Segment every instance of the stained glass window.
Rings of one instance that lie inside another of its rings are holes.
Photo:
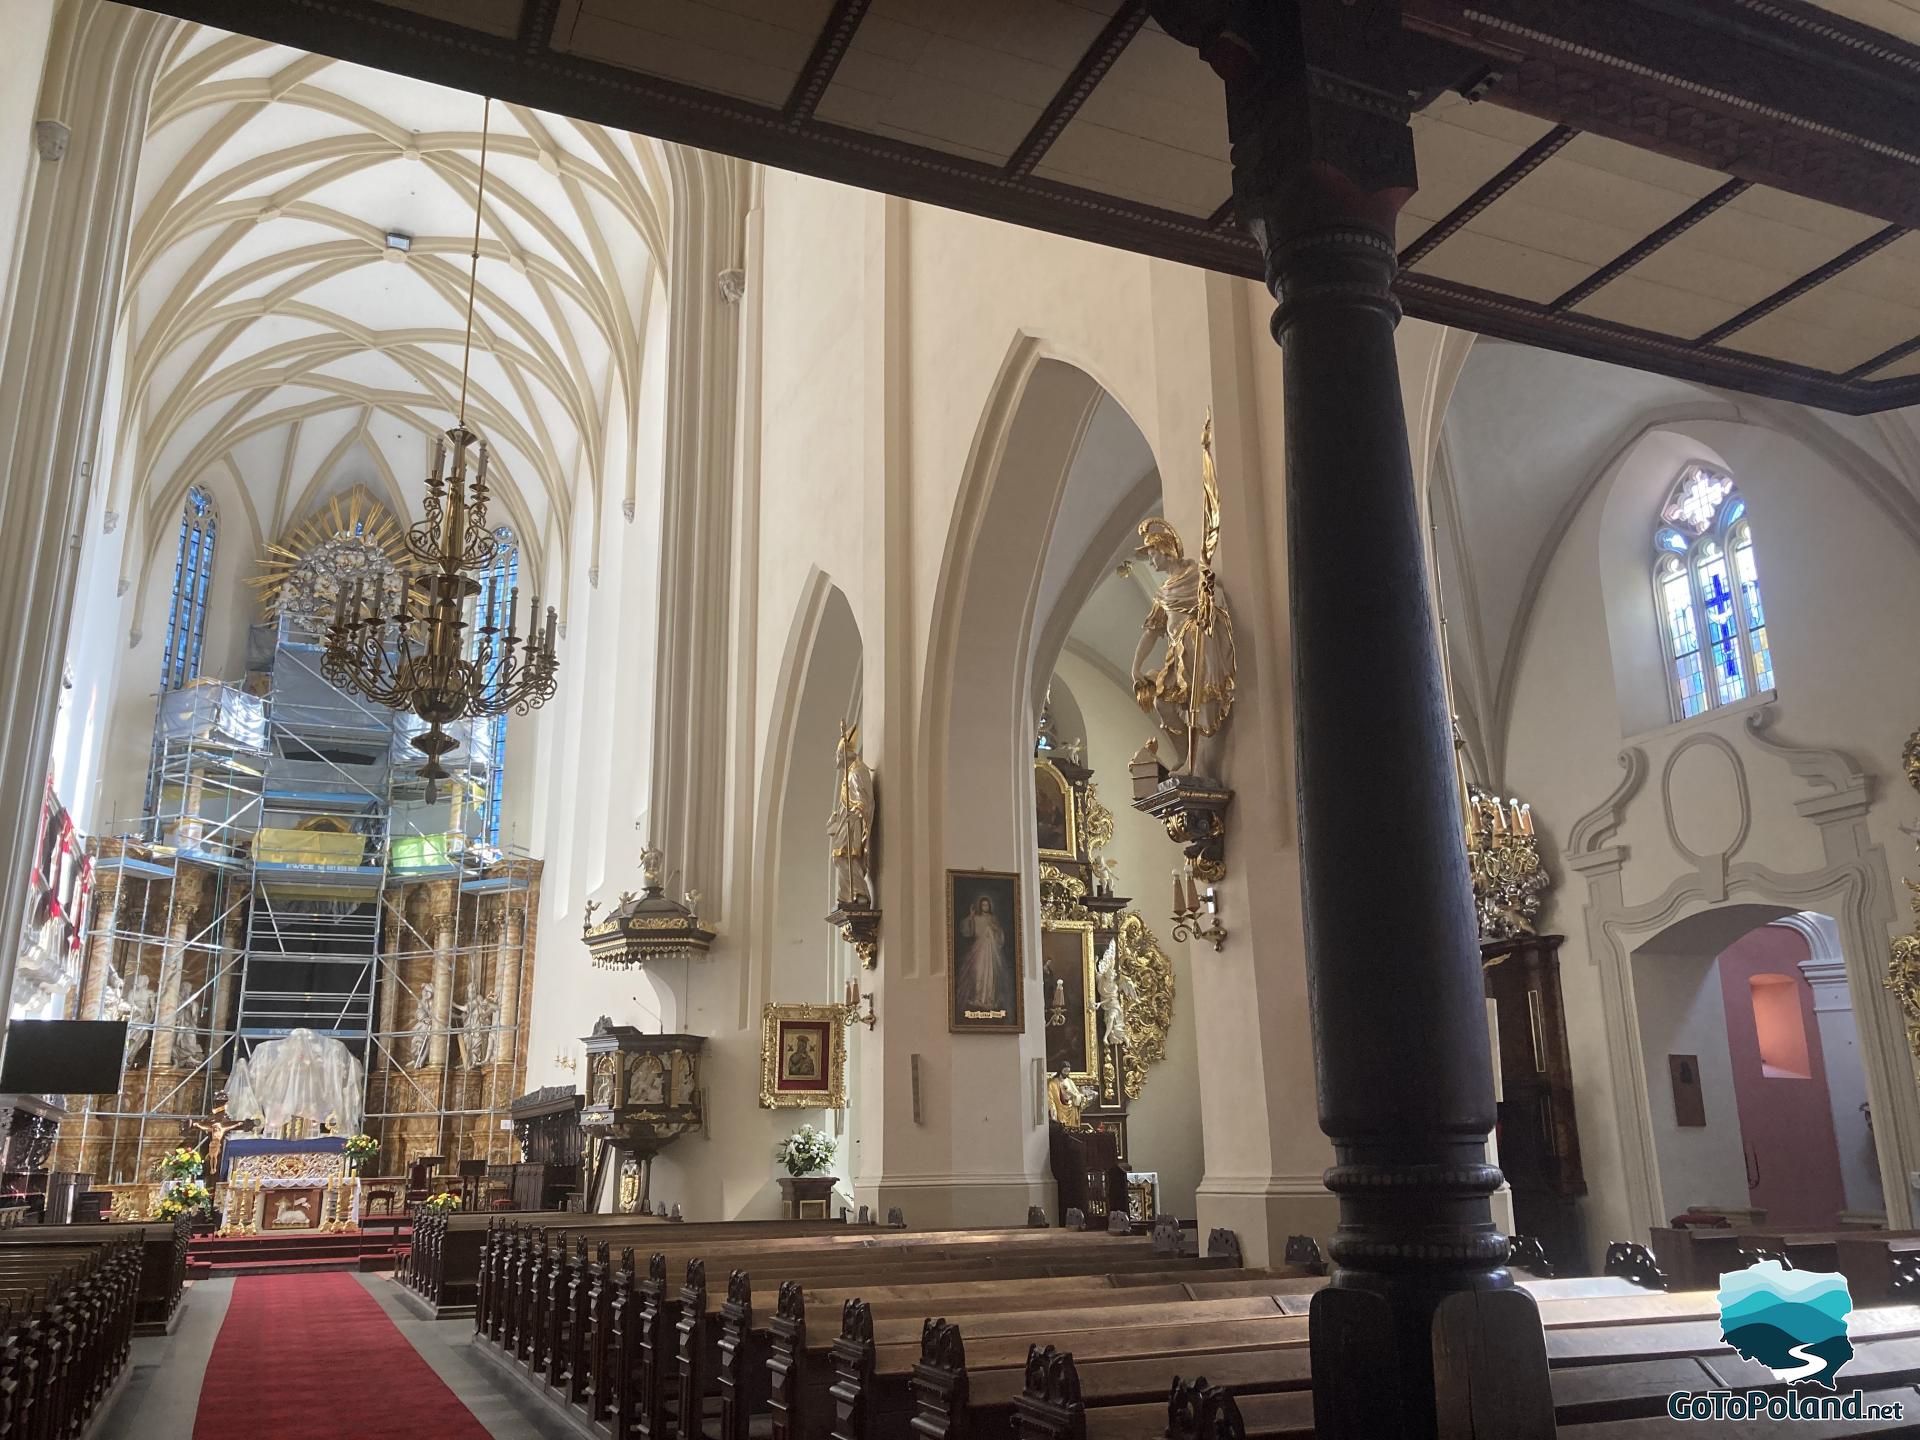
[[[210,494],[197,486],[190,489],[184,506],[177,550],[161,680],[162,691],[180,689],[199,674],[217,532],[217,514]]]
[[[1732,478],[1692,465],[1676,482],[1654,530],[1654,583],[1676,714],[1681,720],[1774,689],[1774,673],[1747,506],[1737,493]]]
[[[518,556],[517,540],[510,527],[502,526],[494,530],[496,545],[495,560],[482,584],[480,595],[476,602],[477,611],[476,636],[481,627],[492,625],[497,633],[504,633],[517,584]],[[495,846],[499,843],[504,785],[504,765],[508,716],[503,712],[490,718],[488,736],[488,780],[484,832],[485,843]]]
[[[1683,719],[1704,711],[1707,704],[1700,652],[1699,633],[1687,571],[1679,561],[1670,556],[1661,561],[1657,582],[1662,609],[1664,613],[1673,665],[1675,697]]]

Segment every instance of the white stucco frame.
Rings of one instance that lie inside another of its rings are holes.
[[[1842,752],[1790,745],[1768,734],[1775,708],[1766,704],[1744,716],[1745,745],[1705,732],[1682,738],[1663,758],[1662,778],[1643,799],[1641,792],[1650,768],[1647,750],[1631,744],[1619,756],[1625,774],[1611,795],[1572,827],[1564,856],[1570,869],[1587,877],[1588,897],[1582,912],[1589,957],[1599,969],[1607,1050],[1613,1082],[1631,1237],[1644,1241],[1650,1228],[1667,1223],[1655,1146],[1653,1117],[1635,996],[1632,957],[1637,949],[1674,923],[1731,902],[1776,907],[1784,912],[1819,911],[1835,920],[1856,1018],[1889,1227],[1911,1228],[1916,1210],[1910,1176],[1920,1158],[1920,1095],[1897,1006],[1880,981],[1895,906],[1885,850],[1868,836],[1869,778]],[[1735,858],[1747,837],[1744,822],[1723,853],[1687,856],[1696,867],[1644,904],[1626,904],[1622,879],[1628,848],[1612,840],[1635,800],[1661,807],[1670,836],[1676,833],[1665,779],[1680,753],[1702,743],[1720,748],[1732,759],[1743,815],[1746,810],[1746,768],[1755,749],[1784,763],[1815,792],[1795,803],[1797,814],[1818,829],[1826,864],[1815,870],[1787,874]]]

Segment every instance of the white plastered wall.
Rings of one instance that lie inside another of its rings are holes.
[[[1642,419],[1622,432],[1614,457],[1573,510],[1532,595],[1506,717],[1503,788],[1532,802],[1558,879],[1542,928],[1566,934],[1561,969],[1588,1194],[1582,1205],[1590,1251],[1645,1232],[1668,1214],[1653,1137],[1656,1108],[1671,1101],[1651,1084],[1635,949],[1675,922],[1734,902],[1833,915],[1853,999],[1891,1224],[1906,1224],[1913,1204],[1905,1173],[1920,1159],[1920,1112],[1895,1007],[1879,983],[1896,918],[1895,885],[1912,855],[1899,825],[1913,813],[1897,760],[1920,705],[1920,678],[1898,661],[1920,609],[1920,570],[1910,507],[1861,470],[1855,453],[1820,441],[1820,425],[1724,404]],[[1777,694],[1676,724],[1660,723],[1662,671],[1647,574],[1653,513],[1682,462],[1707,458],[1735,476],[1752,518],[1773,646]]]

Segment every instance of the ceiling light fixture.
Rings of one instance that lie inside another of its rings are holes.
[[[338,596],[321,666],[328,680],[386,707],[412,712],[428,726],[409,743],[424,755],[429,801],[435,795],[434,782],[449,776],[441,760],[462,743],[442,728],[465,718],[528,712],[557,693],[556,609],[547,607],[542,631],[539,596],[534,595],[524,641],[518,632],[519,590],[513,586],[502,609],[498,573],[490,575],[473,642],[467,640],[469,602],[483,593],[479,577],[494,570],[500,545],[487,519],[489,450],[485,441],[467,425],[466,411],[491,106],[488,98],[483,119],[459,406],[456,425],[435,441],[422,519],[409,527],[405,540],[413,574],[376,578],[370,592],[363,580]],[[411,238],[392,231],[387,241],[403,240],[410,246]]]

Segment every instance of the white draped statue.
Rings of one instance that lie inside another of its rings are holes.
[[[228,1086],[227,1114],[237,1120],[258,1119],[266,1136],[279,1135],[295,1117],[309,1122],[317,1129],[331,1119],[340,1134],[359,1134],[363,1120],[365,1085],[363,1065],[343,1043],[306,1029],[294,1029],[284,1038],[255,1045],[251,1055],[236,1061]]]

